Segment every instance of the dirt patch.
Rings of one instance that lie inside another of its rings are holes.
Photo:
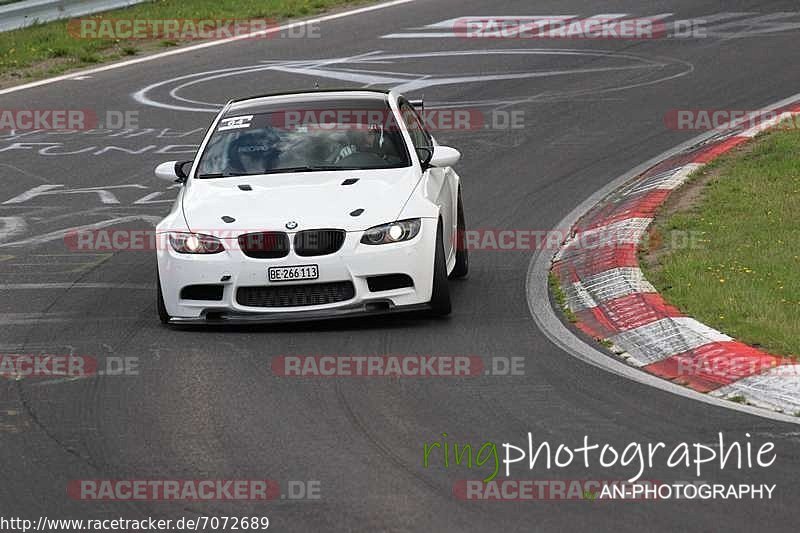
[[[640,242],[638,252],[640,265],[645,271],[658,272],[661,268],[661,259],[671,252],[670,247],[664,245],[665,222],[675,214],[689,212],[700,205],[707,187],[714,182],[720,179],[722,172],[718,167],[703,166],[699,169],[681,186],[672,192],[665,203],[660,207],[653,222],[648,229],[647,237]],[[737,156],[751,152],[753,148],[752,142],[735,148],[723,157],[730,155]]]

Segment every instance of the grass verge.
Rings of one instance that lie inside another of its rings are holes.
[[[573,311],[567,306],[566,299],[566,295],[563,290],[557,276],[551,271],[548,276],[548,283],[552,294],[558,307],[560,308],[569,322],[573,323],[577,322],[577,318]]]
[[[800,129],[778,129],[759,136],[751,143],[729,153],[702,169],[665,204],[650,233],[660,236],[658,249],[644,249],[641,263],[647,277],[667,300],[689,315],[739,340],[777,354],[797,357],[800,353],[800,234],[797,217],[800,212]]]
[[[12,31],[0,33],[0,88],[27,81],[60,74],[103,62],[112,61],[169,47],[200,41],[194,40],[173,42],[154,39],[121,40],[113,39],[78,39],[69,34],[67,28],[68,20],[62,20],[32,26]],[[155,0],[126,8],[106,12],[101,16],[110,18],[158,20],[163,19],[267,19],[279,21],[293,18],[310,16],[341,6],[371,3],[371,0]]]

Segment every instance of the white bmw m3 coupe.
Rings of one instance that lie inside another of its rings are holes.
[[[462,157],[457,150],[439,145],[425,128],[421,102],[411,102],[396,93],[372,90],[339,90],[270,95],[229,101],[213,122],[193,161],[163,163],[156,168],[156,176],[183,184],[170,214],[157,226],[158,312],[161,322],[174,324],[291,321],[417,310],[444,316],[451,312],[448,279],[467,276],[468,256],[464,241],[465,228],[459,176],[452,168]]]

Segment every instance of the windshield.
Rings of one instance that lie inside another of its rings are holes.
[[[197,172],[198,179],[304,171],[379,169],[411,166],[403,138],[388,107],[383,109],[295,110],[225,117],[220,121],[203,154]]]

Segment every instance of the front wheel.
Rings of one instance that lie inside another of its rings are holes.
[[[437,230],[436,247],[434,262],[433,283],[433,287],[431,299],[429,303],[431,310],[431,314],[435,316],[445,316],[451,313],[452,308],[448,283],[447,270],[444,249],[442,224],[440,220]]]
[[[456,245],[456,260],[455,265],[450,275],[450,279],[465,278],[469,272],[469,259],[466,241],[466,225],[463,205],[460,188],[459,190],[457,204],[457,222]]]

